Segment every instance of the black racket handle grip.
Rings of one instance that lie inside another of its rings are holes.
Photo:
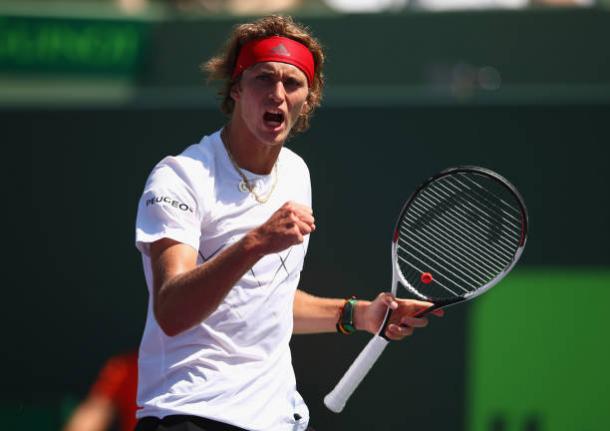
[[[420,317],[424,316],[437,309],[443,308],[441,307],[443,306],[439,304],[435,304],[425,309],[424,309],[413,315],[413,317]]]
[[[435,304],[431,306],[420,311],[411,317],[422,317],[437,309],[441,309],[444,305],[439,304]],[[392,341],[386,337],[385,332],[390,320],[393,310],[390,309],[387,314],[386,318],[379,333],[379,336],[389,341]],[[408,325],[400,324],[404,327],[408,327]]]

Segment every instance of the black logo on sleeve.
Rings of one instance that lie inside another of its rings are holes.
[[[185,204],[167,196],[155,196],[146,200],[146,207],[157,204],[166,204],[179,209],[186,212],[194,213],[194,210],[189,205]]]

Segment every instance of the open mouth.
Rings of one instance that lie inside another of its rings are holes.
[[[280,112],[272,112],[268,111],[264,114],[263,118],[265,122],[266,123],[271,126],[274,127],[280,126],[283,123],[284,119],[284,114]]]

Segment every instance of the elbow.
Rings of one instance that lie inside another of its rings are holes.
[[[181,326],[175,317],[168,313],[161,310],[159,306],[154,306],[154,316],[158,326],[162,330],[165,335],[169,337],[173,337],[181,333],[186,329],[181,327]]]
[[[169,337],[173,337],[183,332],[183,329],[181,328],[169,319],[163,319],[156,315],[156,320],[158,325],[165,335]]]
[[[176,294],[168,295],[168,290],[160,288],[153,299],[153,313],[157,324],[166,336],[173,337],[178,335],[192,328],[203,321],[210,313],[211,307],[206,306],[196,307],[192,306],[193,300],[190,302],[185,302],[184,298],[180,297]]]
[[[169,297],[166,289],[162,286],[155,289],[155,295],[153,299],[153,311],[154,317],[158,326],[166,336],[171,337],[178,335],[186,329],[181,324],[179,316],[181,315],[176,312],[176,308]]]
[[[171,325],[172,324],[162,324],[158,319],[157,321],[159,326],[163,332],[167,337],[173,337],[178,335],[183,331],[176,327]]]

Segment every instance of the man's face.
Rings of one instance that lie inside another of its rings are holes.
[[[267,62],[256,64],[243,72],[240,82],[233,87],[231,95],[235,102],[235,108],[232,122],[246,127],[249,134],[259,142],[270,145],[282,144],[286,139],[300,114],[307,109],[306,101],[309,90],[306,75],[295,66],[289,64],[276,62]]]

